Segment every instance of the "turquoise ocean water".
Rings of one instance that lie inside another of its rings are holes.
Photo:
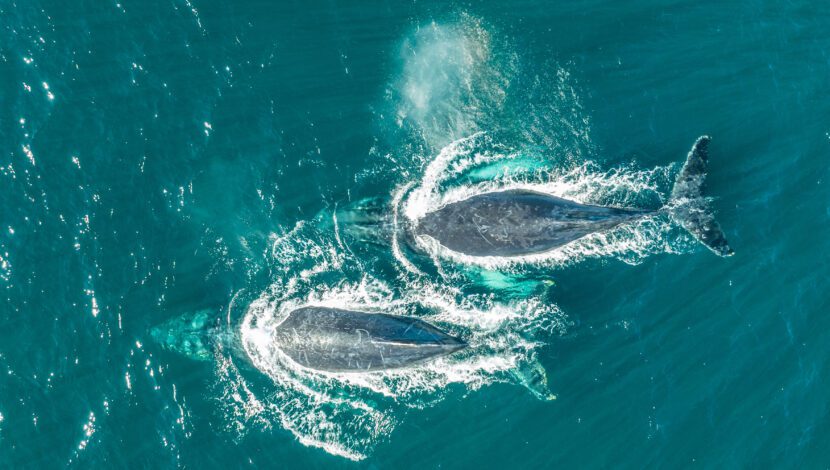
[[[830,257],[830,10],[819,1],[473,2],[326,2],[181,0],[5,1],[0,11],[0,468],[238,468],[578,468],[827,468],[830,464]],[[429,249],[413,250],[398,234],[410,220],[444,202],[495,188],[531,187],[585,202],[654,209],[665,203],[681,163],[696,137],[712,135],[707,192],[736,256],[717,258],[666,217],[660,216],[524,260],[470,260]],[[270,349],[267,331],[289,308],[311,302],[421,317],[469,341],[469,350],[416,368],[379,374],[327,375],[292,368]],[[153,327],[203,311],[193,336],[201,356],[177,354],[152,336]]]

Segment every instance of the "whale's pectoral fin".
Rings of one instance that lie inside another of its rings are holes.
[[[703,194],[708,164],[708,145],[711,139],[707,136],[702,136],[697,140],[689,153],[686,161],[677,178],[667,207],[669,214],[698,240],[712,251],[720,256],[731,256],[734,252],[729,245],[723,232],[716,220],[710,207]]]
[[[549,287],[554,285],[554,281],[547,279],[542,280],[525,278],[514,274],[510,274],[481,268],[471,272],[478,280],[483,285],[493,290],[499,290],[511,298],[524,298],[537,292],[546,292]]]
[[[556,399],[556,395],[550,391],[548,384],[546,371],[537,358],[532,357],[522,361],[518,364],[517,368],[512,371],[512,375],[517,382],[528,389],[534,396],[541,400],[548,401]]]

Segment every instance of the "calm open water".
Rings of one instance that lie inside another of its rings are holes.
[[[830,465],[830,100],[830,8],[818,1],[475,2],[451,7],[439,2],[368,2],[165,0],[79,1],[4,0],[0,13],[0,467],[371,468],[423,467],[826,468]],[[404,218],[436,203],[424,193],[469,194],[483,187],[536,184],[577,200],[633,207],[660,207],[689,148],[704,133],[712,136],[708,193],[736,256],[717,258],[667,219],[628,227],[520,264],[497,259],[485,266],[415,254],[381,241],[388,226],[358,230],[336,217],[337,210],[368,197],[390,201]],[[363,376],[323,376],[287,369],[266,354],[267,342],[254,326],[277,321],[285,307],[310,301],[422,316],[471,342],[468,352],[411,370]],[[149,335],[154,325],[204,309],[220,328],[203,335],[209,358],[199,361],[166,350]],[[534,170],[519,175],[479,167],[478,181],[463,172],[483,160],[488,164],[533,159]],[[545,370],[549,395],[525,379],[527,370]]]

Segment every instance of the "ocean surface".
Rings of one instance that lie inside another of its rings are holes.
[[[814,1],[575,1],[400,2],[159,0],[43,1],[0,1],[0,468],[829,468],[830,451],[830,8]],[[415,246],[402,232],[427,211],[484,191],[527,187],[586,203],[654,209],[666,204],[673,182],[692,144],[702,135],[712,136],[706,195],[736,255],[717,257],[664,214],[588,237],[548,253],[517,259],[463,257],[432,245]],[[470,342],[467,350],[416,367],[381,373],[326,374],[295,367],[271,348],[269,331],[292,308],[312,303],[419,317]],[[177,352],[175,342],[188,340],[191,354]]]

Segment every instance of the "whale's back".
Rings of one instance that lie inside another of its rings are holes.
[[[280,349],[296,362],[306,367],[327,371],[361,371],[397,368],[421,362],[436,356],[448,354],[466,347],[466,343],[443,332],[434,326],[417,319],[379,313],[369,313],[325,307],[305,307],[293,311],[276,329],[276,338]]]
[[[649,211],[623,209],[583,204],[546,194],[523,190],[508,190],[477,195],[445,206],[424,216],[417,224],[416,233],[430,236],[448,249],[471,256],[517,256],[543,252],[563,245],[592,233],[609,229],[621,223],[641,216]]]

